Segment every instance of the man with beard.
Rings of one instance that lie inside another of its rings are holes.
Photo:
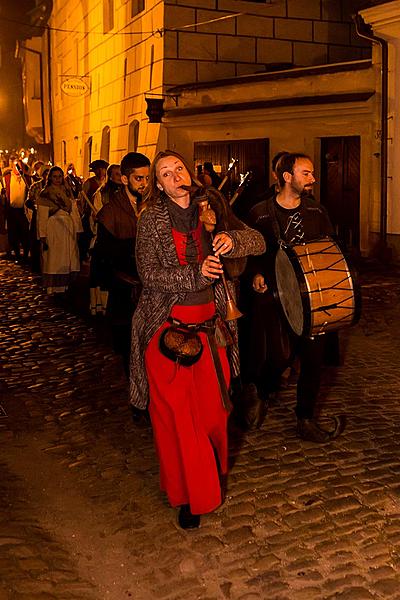
[[[280,376],[297,354],[300,361],[300,371],[297,387],[297,402],[295,411],[297,418],[297,435],[304,440],[322,443],[337,437],[344,428],[344,421],[336,418],[336,425],[334,431],[327,431],[320,426],[315,417],[315,408],[319,391],[325,336],[311,338],[294,336],[283,319],[271,290],[275,288],[275,255],[281,241],[291,245],[333,235],[333,229],[325,209],[311,196],[315,181],[313,163],[307,155],[296,153],[286,153],[279,160],[276,166],[279,187],[274,195],[255,205],[249,214],[249,225],[263,234],[266,242],[267,251],[262,257],[252,257],[249,261],[247,273],[247,284],[253,289],[247,333],[242,349],[242,371],[243,381],[242,404],[247,411],[246,420],[249,427],[260,427],[266,414],[268,397],[279,389]]]
[[[95,248],[97,258],[103,265],[98,269],[104,273],[104,280],[101,284],[101,288],[109,290],[109,295],[107,311],[110,316],[112,329],[114,349],[122,355],[125,369],[128,376],[129,370],[130,340],[130,324],[132,315],[135,309],[140,292],[140,286],[136,269],[135,250],[137,223],[141,208],[142,194],[148,182],[150,162],[148,158],[141,153],[131,152],[123,157],[120,167],[121,171],[121,186],[111,195],[108,203],[104,205],[97,215],[97,238]]]

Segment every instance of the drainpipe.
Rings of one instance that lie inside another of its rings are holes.
[[[51,155],[50,160],[54,165],[54,155],[53,118],[52,95],[52,84],[51,61],[51,46],[50,31],[49,27],[46,27],[47,41],[47,56],[48,62],[47,66],[48,76],[49,103],[49,119],[50,155]]]
[[[380,238],[381,250],[387,253],[387,206],[388,202],[387,193],[387,169],[388,165],[387,154],[388,126],[388,44],[386,40],[373,34],[371,28],[367,26],[360,15],[356,13],[353,17],[357,33],[360,37],[379,44],[381,48],[381,149],[380,172],[381,209],[380,220]]]

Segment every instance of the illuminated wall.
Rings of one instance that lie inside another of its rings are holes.
[[[53,131],[55,161],[62,166],[71,161],[75,163],[78,171],[87,175],[88,160],[101,157],[117,163],[126,151],[134,149],[134,139],[138,140],[138,149],[152,157],[157,149],[166,146],[165,128],[158,124],[149,124],[146,112],[145,93],[160,94],[169,86],[184,83],[213,80],[266,70],[274,65],[308,65],[362,58],[370,55],[369,45],[355,36],[350,16],[357,4],[356,0],[329,3],[325,0],[276,0],[266,3],[237,0],[71,0],[67,3],[62,0],[55,0],[49,25],[52,29],[50,34]],[[88,85],[88,92],[84,95],[71,96],[62,91],[63,82],[78,75]],[[173,105],[173,99],[167,98],[166,107]]]
[[[138,14],[133,14],[140,6],[140,2],[73,0],[66,3],[61,0],[56,0],[50,21],[53,121],[53,137],[56,163],[64,167],[66,163],[74,162],[78,172],[87,175],[89,161],[100,157],[117,163],[128,150],[128,139],[132,145],[138,133],[138,149],[152,157],[159,141],[160,125],[148,123],[144,92],[156,93],[162,91],[163,63],[163,38],[154,32],[163,26],[163,2],[155,0],[146,0],[146,9]],[[63,83],[78,76],[88,87],[88,91],[82,95],[71,96],[62,90]]]

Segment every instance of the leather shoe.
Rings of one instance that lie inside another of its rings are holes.
[[[326,443],[338,437],[345,429],[345,416],[340,416],[338,417],[333,417],[335,424],[335,428],[330,431],[324,429],[317,423],[315,419],[297,419],[297,436],[304,440],[319,443]]]
[[[190,505],[186,504],[181,506],[179,511],[178,520],[179,526],[183,529],[194,529],[199,528],[200,524],[200,515],[193,515],[190,510]]]

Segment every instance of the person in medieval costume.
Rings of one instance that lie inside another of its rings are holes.
[[[149,182],[144,198],[145,206],[138,223],[136,253],[137,269],[144,287],[132,321],[132,335],[130,381],[131,403],[139,409],[145,409],[148,404],[160,466],[161,489],[166,492],[171,506],[179,507],[178,524],[184,529],[198,528],[201,514],[212,512],[221,504],[223,497],[221,484],[227,472],[227,422],[231,406],[228,392],[231,374],[238,375],[238,358],[235,321],[228,327],[224,321],[227,301],[222,280],[222,256],[237,270],[249,254],[261,254],[266,248],[261,234],[247,227],[234,216],[225,200],[217,190],[201,188],[183,157],[174,151],[166,151],[158,154],[151,166]],[[215,227],[216,234],[212,241],[208,226]],[[230,342],[229,361],[226,346]]]
[[[39,195],[37,201],[38,212],[37,217],[38,234],[41,242],[42,252],[42,264],[43,282],[48,294],[61,293],[66,291],[72,278],[79,272],[80,268],[78,242],[77,236],[82,230],[82,224],[76,202],[69,187],[64,183],[64,173],[60,167],[54,166],[49,171],[46,185]]]

